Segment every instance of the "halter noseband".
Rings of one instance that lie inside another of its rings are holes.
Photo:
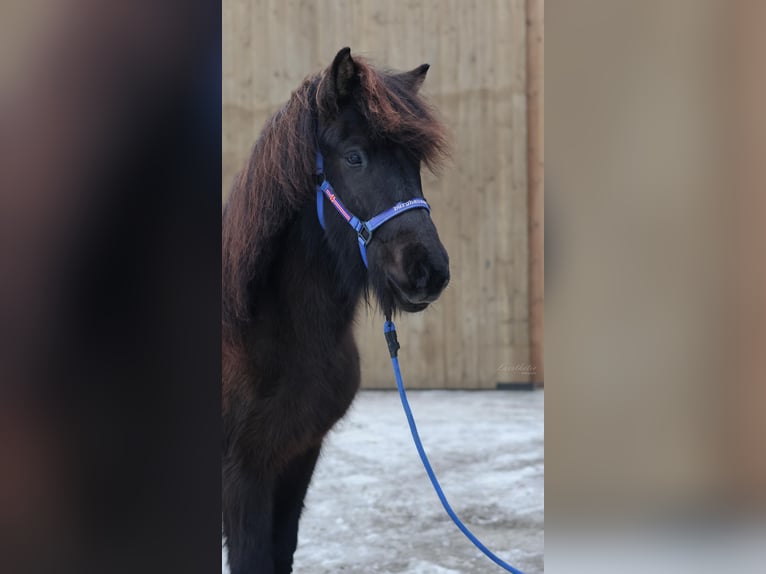
[[[317,149],[316,164],[317,217],[322,228],[326,229],[324,217],[324,196],[328,199],[342,217],[354,230],[357,234],[361,256],[365,266],[368,267],[366,247],[370,242],[375,230],[391,219],[411,209],[426,209],[430,214],[430,207],[424,198],[414,198],[397,204],[365,221],[361,220],[350,212],[336,195],[324,173],[322,152]]]

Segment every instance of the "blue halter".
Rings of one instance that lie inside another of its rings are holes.
[[[336,195],[324,173],[323,158],[321,152],[317,148],[316,164],[317,176],[316,195],[318,220],[323,229],[326,229],[324,214],[324,196],[328,199],[342,217],[354,230],[357,234],[360,252],[364,265],[368,267],[366,248],[371,240],[375,230],[391,219],[411,209],[426,209],[430,214],[430,207],[424,198],[414,198],[397,204],[364,222],[350,212]]]

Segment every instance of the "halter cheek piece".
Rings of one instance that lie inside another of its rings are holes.
[[[368,267],[366,248],[373,236],[373,232],[389,220],[411,209],[426,209],[430,214],[430,208],[427,202],[421,198],[416,198],[403,202],[399,202],[392,207],[374,216],[365,222],[361,220],[350,212],[336,195],[332,187],[324,175],[323,158],[321,152],[317,149],[316,164],[316,188],[317,214],[319,222],[323,229],[326,229],[324,214],[324,196],[328,199],[342,217],[357,233],[360,252],[364,265]]]

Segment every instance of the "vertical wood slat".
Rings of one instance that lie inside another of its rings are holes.
[[[503,60],[513,51],[512,35],[507,35],[503,33],[511,29],[512,11],[498,9],[501,4],[505,4],[504,0],[496,0],[494,39],[493,46],[497,65],[495,69],[495,89],[506,95],[497,98],[495,109],[497,121],[494,132],[496,152],[498,156],[498,163],[495,175],[495,185],[505,193],[495,195],[496,222],[497,228],[505,232],[498,235],[495,247],[496,299],[494,332],[496,339],[498,369],[497,378],[502,381],[506,375],[503,369],[512,362],[511,351],[512,346],[511,329],[511,299],[513,292],[513,268],[511,255],[512,245],[511,222],[511,201],[514,195],[512,186],[511,169],[513,136],[511,91],[513,67]]]
[[[535,369],[534,381],[542,383],[544,379],[544,178],[544,77],[543,0],[527,0],[527,20],[528,24],[527,59],[528,133],[528,181],[529,197],[528,201],[529,223],[529,313],[530,363]]]
[[[328,64],[339,48],[346,46],[386,67],[409,69],[427,61],[432,66],[423,89],[451,130],[456,149],[452,160],[439,176],[423,173],[424,192],[433,207],[433,217],[451,260],[452,282],[442,298],[422,314],[403,316],[397,322],[402,347],[401,358],[407,385],[413,388],[493,388],[497,382],[525,380],[523,375],[505,371],[501,367],[530,362],[527,164],[526,0],[393,0],[385,2],[367,0],[224,0],[223,156],[223,196],[227,195],[235,173],[242,167],[266,118],[282,105],[305,76]],[[389,388],[393,386],[387,352],[382,335],[382,318],[372,310],[360,308],[357,318],[357,337],[362,358],[363,387]]]

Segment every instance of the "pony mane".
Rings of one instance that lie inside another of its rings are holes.
[[[249,161],[236,179],[223,213],[222,240],[222,310],[224,323],[229,325],[250,320],[250,286],[264,275],[276,252],[275,239],[300,209],[315,198],[314,180],[318,118],[337,114],[337,103],[321,102],[321,84],[329,74],[325,72],[306,78],[301,86],[293,92],[287,103],[268,120],[254,146]],[[411,88],[402,74],[377,69],[355,55],[354,60],[358,73],[358,85],[353,94],[353,103],[364,118],[370,138],[375,141],[386,141],[406,148],[432,171],[438,170],[449,151],[449,142],[445,128],[430,105]]]
[[[432,171],[436,173],[449,153],[449,141],[445,127],[438,117],[433,107],[413,90],[405,74],[375,68],[362,58],[355,56],[354,61],[358,74],[359,84],[353,95],[354,104],[365,120],[368,134],[372,140],[385,141],[405,147]],[[325,102],[318,102],[320,113],[330,115],[338,110]]]

